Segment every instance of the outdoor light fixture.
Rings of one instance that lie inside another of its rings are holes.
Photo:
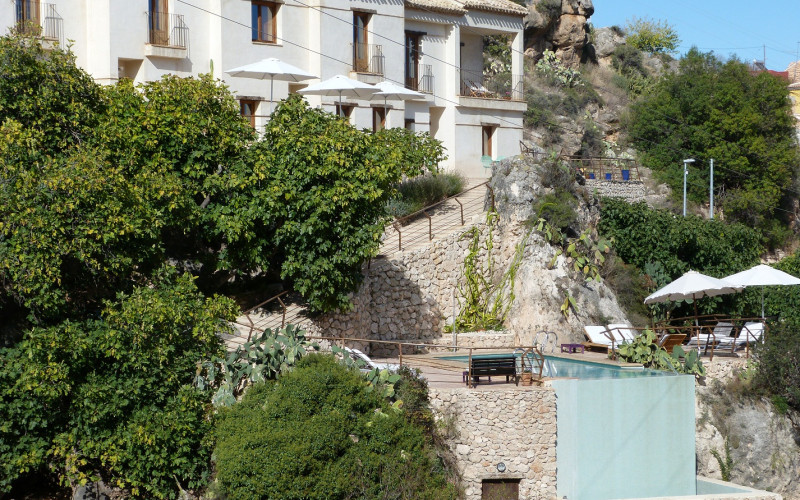
[[[689,163],[693,163],[696,161],[693,159],[683,159],[684,166],[683,185],[683,217],[687,216],[686,215],[686,200],[687,188],[688,166]]]
[[[501,473],[505,472],[506,470],[506,466],[504,462],[499,462],[496,466],[497,471]]]

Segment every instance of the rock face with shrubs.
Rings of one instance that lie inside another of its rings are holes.
[[[272,381],[252,386],[238,404],[222,412],[217,427],[216,463],[217,471],[217,487],[226,499],[276,498],[291,499],[336,498],[456,498],[456,488],[447,481],[442,464],[426,435],[417,406],[408,412],[382,398],[378,391],[371,391],[357,370],[343,366],[331,356],[313,355],[302,359],[295,369]]]

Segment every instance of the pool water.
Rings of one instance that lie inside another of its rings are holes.
[[[545,356],[545,360],[543,372],[543,377],[560,378],[594,379],[613,378],[634,378],[672,375],[672,373],[658,370],[646,369],[640,366],[628,367],[616,366],[607,364],[581,360],[574,360],[551,356]],[[468,363],[469,356],[459,355],[439,356],[438,359]],[[508,354],[483,354],[479,357],[495,357],[508,356]],[[515,356],[522,356],[518,352]]]

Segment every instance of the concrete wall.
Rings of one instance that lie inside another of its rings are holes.
[[[487,390],[430,388],[431,405],[440,422],[450,433],[448,443],[455,452],[458,467],[462,477],[467,500],[481,499],[481,482],[486,479],[519,479],[519,499],[554,499],[556,492],[556,397],[552,389],[543,387],[520,387]],[[505,472],[499,472],[497,465],[502,462],[505,466]]]

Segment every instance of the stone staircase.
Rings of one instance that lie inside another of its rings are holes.
[[[480,186],[487,180],[483,179],[469,179],[465,192],[456,199],[450,199],[427,212],[430,217],[423,215],[415,217],[401,226],[396,222],[387,226],[379,251],[379,257],[391,258],[398,253],[414,251],[427,246],[432,239],[445,237],[456,231],[463,230],[482,218],[491,203],[491,197],[487,188]],[[310,324],[305,304],[298,295],[285,293],[242,313],[234,323],[235,335],[222,334],[227,350],[232,351],[266,328],[277,329],[286,324],[292,324],[300,326]]]

